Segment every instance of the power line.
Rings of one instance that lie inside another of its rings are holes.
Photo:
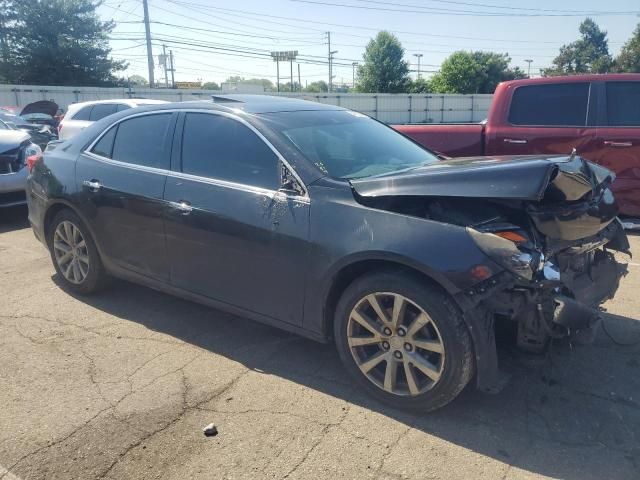
[[[185,5],[195,5],[204,8],[214,8],[220,14],[225,14],[222,12],[231,12],[235,15],[226,14],[232,16],[241,14],[260,17],[254,21],[269,22],[262,17],[282,19],[304,23],[308,23],[326,26],[372,31],[388,30],[394,33],[428,37],[447,38],[452,38],[464,40],[473,40],[520,43],[534,44],[539,43],[557,45],[562,41],[513,39],[501,38],[460,36],[460,35],[437,34],[421,32],[398,30],[390,30],[385,27],[369,27],[361,26],[326,22],[311,20],[298,17],[288,17],[262,13],[250,12],[250,11],[216,7],[188,2],[174,0],[170,3]],[[341,35],[363,38],[370,38],[370,36],[365,36],[341,32]],[[305,28],[310,29],[310,27]]]
[[[524,13],[520,14],[516,13],[469,11],[465,10],[437,9],[431,8],[427,11],[419,9],[426,7],[414,6],[417,10],[407,9],[357,5],[338,3],[334,3],[316,0],[289,0],[294,2],[347,8],[404,13],[413,13],[434,15],[457,16],[472,16],[495,17],[568,17],[585,16],[585,14],[565,13],[550,14],[542,13],[537,14],[529,13]],[[608,12],[592,14],[592,16],[618,16],[622,15],[626,16],[639,13],[639,11],[625,12]],[[396,5],[400,6],[403,4],[398,4],[368,0],[367,3],[389,5]]]

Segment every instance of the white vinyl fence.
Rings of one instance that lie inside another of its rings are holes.
[[[387,123],[476,123],[485,119],[493,96],[488,94],[465,95],[449,94],[341,94],[281,93],[276,95],[299,98],[320,103],[336,105],[360,112]],[[125,98],[148,98],[172,101],[187,101],[203,99],[209,99],[211,95],[221,95],[222,91],[169,89],[131,88],[70,87],[0,84],[0,106],[17,106],[22,107],[29,103],[40,100],[53,100],[65,110],[72,103],[94,100]]]

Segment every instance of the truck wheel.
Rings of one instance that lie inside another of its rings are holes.
[[[71,210],[66,209],[59,212],[54,218],[49,229],[47,241],[55,269],[66,288],[80,294],[92,294],[105,286],[108,278],[93,240],[87,228],[80,218]]]
[[[396,408],[429,411],[442,407],[454,399],[471,380],[475,368],[472,341],[459,309],[445,293],[408,273],[379,272],[358,278],[344,292],[336,308],[334,327],[335,340],[340,357],[348,372],[374,397]]]

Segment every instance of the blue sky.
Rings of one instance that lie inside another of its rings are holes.
[[[588,13],[608,34],[610,50],[615,55],[640,21],[640,3],[636,0],[613,0],[604,3],[591,0],[540,0],[534,2],[499,0],[284,0],[149,0],[154,57],[161,53],[163,43],[175,53],[175,81],[223,81],[231,75],[268,78],[275,82],[276,66],[267,55],[272,50],[299,50],[302,83],[328,79],[326,31],[331,31],[332,50],[337,50],[334,71],[336,83],[352,83],[352,62],[361,60],[366,43],[382,28],[394,32],[403,44],[412,69],[417,69],[415,54],[421,54],[421,70],[428,76],[454,50],[486,50],[510,53],[512,65],[527,69],[526,59],[532,59],[532,74],[549,65],[561,46],[578,38],[578,26]],[[144,42],[142,0],[107,0],[98,10],[103,19],[113,19],[118,23],[111,40],[114,58],[127,60],[131,64],[125,74],[148,76]],[[281,81],[287,81],[290,68],[281,64]],[[156,79],[163,77],[162,69],[156,66]],[[601,15],[603,13],[627,12],[623,14]]]

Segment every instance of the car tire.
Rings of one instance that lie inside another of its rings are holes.
[[[396,408],[421,411],[432,411],[449,403],[460,393],[473,377],[475,366],[472,341],[462,313],[445,292],[419,277],[406,272],[383,271],[359,277],[347,287],[337,305],[334,322],[335,341],[341,359],[347,371],[375,398]]]
[[[109,280],[94,241],[88,229],[82,220],[71,209],[65,209],[56,214],[47,233],[47,242],[55,269],[65,288],[78,294],[87,295],[99,291],[107,285]]]

